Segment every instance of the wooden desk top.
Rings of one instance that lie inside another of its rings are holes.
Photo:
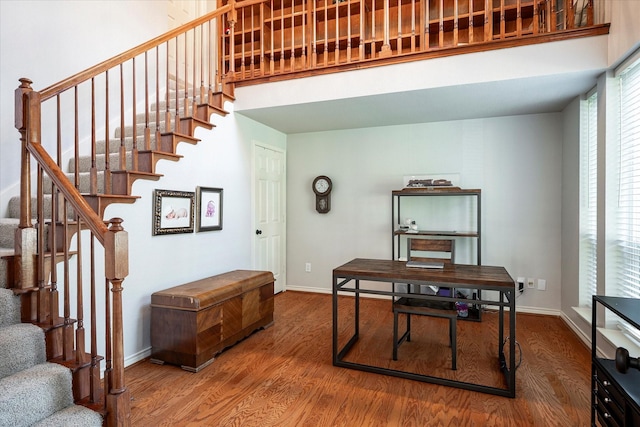
[[[486,288],[515,288],[515,282],[504,267],[455,264],[447,265],[441,269],[412,268],[405,265],[406,261],[398,261],[374,259],[363,259],[357,258],[333,270],[333,278],[357,278],[363,280],[394,282],[408,282],[412,283],[425,282],[433,282],[456,285],[462,284],[473,285],[479,289]]]

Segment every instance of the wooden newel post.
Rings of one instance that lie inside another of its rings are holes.
[[[26,78],[22,78],[18,80],[22,83],[15,91],[15,126],[18,130],[20,134],[21,146],[21,152],[20,205],[21,210],[20,217],[20,228],[32,227],[31,218],[30,189],[30,156],[27,147],[27,124],[29,113],[28,108],[29,104],[26,99],[25,95],[33,90],[31,86],[32,81]]]
[[[106,386],[107,400],[107,426],[130,426],[130,394],[125,385],[124,378],[123,320],[122,295],[122,282],[128,274],[128,234],[121,225],[123,221],[121,218],[113,218],[109,220],[110,226],[104,240],[105,254],[105,275],[111,284],[112,302],[112,332],[111,336],[113,353],[113,369]]]
[[[37,283],[36,255],[37,251],[37,230],[33,227],[31,210],[30,161],[31,156],[28,150],[28,144],[34,141],[39,143],[39,127],[40,123],[39,106],[39,94],[33,91],[31,86],[32,81],[26,78],[20,78],[20,85],[15,91],[15,127],[20,132],[21,150],[20,194],[20,218],[19,227],[16,231],[14,247],[15,251],[15,267],[20,273],[16,275],[17,283],[11,284],[18,288],[36,287]]]

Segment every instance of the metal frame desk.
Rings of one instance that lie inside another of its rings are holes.
[[[333,270],[333,365],[337,366],[443,385],[508,397],[515,397],[515,373],[516,369],[515,346],[515,293],[516,289],[515,282],[503,267],[454,264],[441,269],[407,268],[404,261],[370,259],[355,259]],[[360,294],[382,295],[394,298],[408,297],[439,301],[470,301],[464,299],[418,294],[410,294],[394,291],[391,284],[395,283],[432,284],[453,288],[498,291],[500,296],[499,301],[481,300],[474,300],[474,304],[487,304],[499,307],[498,346],[498,359],[499,365],[505,376],[507,387],[503,388],[454,380],[346,361],[344,359],[359,337],[360,311],[359,313]],[[338,336],[338,292],[354,293],[354,334],[343,347],[339,349]],[[391,291],[361,287],[361,281],[387,282]],[[506,341],[504,334],[504,316],[505,306],[510,310],[508,335]],[[509,361],[505,358],[504,347],[509,341]]]

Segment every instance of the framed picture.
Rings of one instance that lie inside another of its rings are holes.
[[[195,195],[193,192],[188,192],[156,189],[154,192],[153,215],[153,226],[152,235],[158,235],[184,233],[192,233],[194,230],[194,217]]]
[[[219,188],[197,187],[197,203],[198,207],[197,220],[197,232],[205,231],[220,230],[222,229],[223,210],[223,189]]]

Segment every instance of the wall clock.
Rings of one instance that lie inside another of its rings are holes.
[[[332,183],[331,179],[326,176],[321,175],[315,178],[312,186],[313,190],[316,195],[316,209],[318,213],[326,213],[330,211],[331,205],[330,200],[330,195],[332,188]]]

